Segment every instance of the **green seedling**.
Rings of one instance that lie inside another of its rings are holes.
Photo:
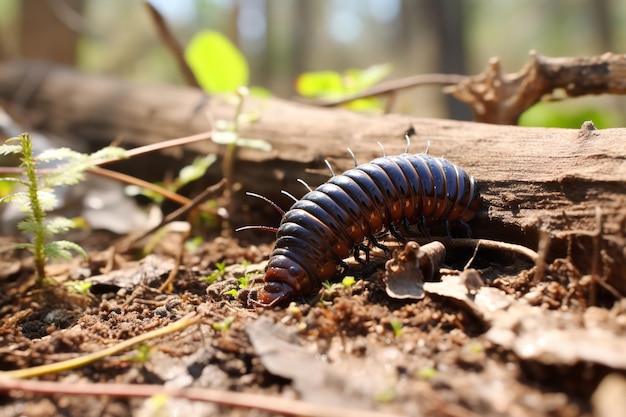
[[[81,281],[71,281],[64,284],[68,291],[76,294],[83,295],[88,295],[88,293],[92,285],[92,283],[91,282]]]
[[[346,289],[350,289],[356,282],[356,280],[354,276],[346,276],[342,279],[341,283]]]
[[[211,324],[214,330],[225,331],[229,329],[231,325],[234,320],[234,317],[230,316],[229,316],[225,318],[220,322]]]
[[[429,367],[423,367],[425,368],[420,368],[417,372],[417,376],[422,380],[426,381],[430,379],[431,379],[437,375],[437,371],[435,368]]]
[[[8,139],[4,145],[0,145],[0,155],[9,155],[14,154],[20,156],[21,166],[24,170],[24,176],[17,178],[2,178],[1,180],[23,185],[27,191],[17,191],[0,198],[0,203],[12,201],[26,214],[26,219],[18,223],[18,228],[26,234],[32,236],[31,243],[16,245],[16,248],[25,248],[33,252],[37,284],[41,284],[46,277],[45,268],[47,260],[63,259],[68,260],[72,258],[72,252],[76,252],[87,258],[86,252],[76,243],[65,240],[52,240],[54,236],[66,232],[76,226],[72,220],[63,217],[47,218],[45,214],[55,208],[58,202],[53,191],[55,187],[74,185],[83,180],[85,170],[94,167],[99,161],[123,158],[126,152],[120,148],[108,147],[89,155],[80,153],[67,148],[49,149],[34,157],[32,151],[32,142],[29,134],[23,133],[19,137]],[[51,161],[65,161],[42,176],[38,171],[38,164]]]
[[[392,401],[395,397],[395,391],[394,387],[387,387],[387,388],[383,390],[376,393],[375,392],[374,398],[377,402],[388,403]]]
[[[247,289],[250,287],[250,283],[252,279],[253,274],[251,273],[244,273],[246,274],[242,277],[238,278],[237,279],[239,285],[239,289]]]
[[[395,319],[390,322],[390,325],[394,333],[395,338],[396,337],[400,337],[401,336],[403,332],[402,328],[403,326],[401,321],[396,319]]]
[[[201,279],[209,284],[211,284],[218,280],[219,278],[223,277],[225,273],[226,263],[225,261],[221,262],[216,262],[215,266],[216,266],[217,269],[210,274]]]
[[[137,348],[134,354],[123,359],[123,361],[128,362],[139,363],[143,363],[149,361],[150,359],[151,347],[146,344],[140,344]]]
[[[233,288],[234,289],[224,291],[222,294],[227,295],[229,295],[233,297],[233,298],[237,298],[239,294],[239,292],[237,289]]]

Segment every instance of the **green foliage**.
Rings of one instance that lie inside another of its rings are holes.
[[[234,92],[237,88],[248,84],[249,72],[248,64],[244,56],[230,40],[218,32],[207,30],[195,35],[188,45],[185,51],[185,57],[201,87],[207,92],[213,94],[217,93]]]
[[[109,147],[90,155],[79,153],[67,148],[61,148],[44,151],[37,157],[33,157],[31,137],[25,132],[19,137],[8,139],[4,145],[0,145],[0,155],[16,154],[21,156],[21,166],[25,173],[25,178],[1,178],[2,181],[14,182],[26,186],[26,191],[18,191],[0,198],[0,202],[14,202],[28,216],[17,225],[22,232],[33,236],[30,243],[20,244],[15,248],[25,248],[33,252],[38,283],[42,283],[45,277],[45,264],[47,260],[60,259],[71,259],[73,250],[86,258],[87,254],[78,244],[64,240],[49,241],[55,235],[66,232],[76,226],[72,220],[60,217],[50,219],[46,218],[46,213],[56,207],[57,200],[52,187],[76,184],[84,178],[84,171],[100,161],[124,157],[124,149]],[[65,161],[45,175],[40,175],[37,170],[40,162]]]
[[[93,284],[94,283],[84,281],[80,281],[78,280],[76,281],[71,281],[67,282],[64,284],[67,289],[71,292],[81,295],[87,295],[89,291]]]
[[[349,97],[363,91],[379,82],[383,79],[390,73],[392,68],[390,64],[378,64],[370,67],[364,70],[354,69],[349,69],[341,73],[332,71],[307,72],[300,75],[296,82],[296,91],[302,96],[308,98],[314,98],[326,100],[337,100]],[[383,106],[378,98],[368,98],[366,99],[360,99],[351,102],[346,106],[354,110],[372,110],[379,109]]]
[[[356,282],[356,280],[354,276],[346,276],[342,279],[341,284],[346,288],[351,288]]]
[[[615,116],[609,112],[590,107],[581,108],[572,104],[549,102],[542,102],[533,106],[522,114],[518,124],[522,126],[570,128],[578,129],[587,120],[593,121],[594,125],[599,129],[611,127],[616,125]]]
[[[395,338],[396,337],[400,337],[402,334],[402,328],[403,326],[401,321],[396,319],[392,319],[394,320],[391,320],[390,325],[394,333]]]
[[[211,284],[218,280],[219,278],[223,277],[225,272],[226,262],[216,262],[216,266],[217,270],[212,272],[212,273],[202,278],[202,280],[209,284]]]
[[[212,324],[213,329],[221,331],[225,331],[229,329],[231,325],[234,320],[234,317],[230,316],[229,316],[225,318],[220,322]]]

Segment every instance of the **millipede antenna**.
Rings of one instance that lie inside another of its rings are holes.
[[[281,190],[281,193],[292,199],[294,202],[298,202],[299,200],[292,194],[285,190]]]
[[[330,172],[332,177],[336,176],[335,175],[335,174],[328,160],[324,160],[325,163]]]
[[[380,141],[377,141],[377,143],[381,149],[383,154],[383,157],[386,157],[386,153],[383,145]]]
[[[246,192],[246,195],[253,197],[258,198],[266,202],[272,206],[273,208],[279,212],[281,216],[284,216],[285,212],[282,208],[281,208],[274,202],[268,198],[262,195],[256,193],[250,192]],[[255,226],[249,226],[252,227],[257,227]]]
[[[346,148],[348,152],[351,156],[354,162],[355,168],[358,166],[358,163],[355,155],[351,149],[350,148]]]
[[[297,182],[298,182],[305,186],[305,187],[309,192],[313,191],[311,187],[303,180],[299,178],[298,177]]]

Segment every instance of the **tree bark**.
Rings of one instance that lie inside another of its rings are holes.
[[[281,203],[288,203],[279,191],[284,188],[299,197],[305,191],[295,180],[300,177],[313,186],[325,181],[329,175],[322,160],[329,159],[336,173],[351,168],[354,163],[345,148],[350,147],[362,164],[382,154],[376,142],[382,142],[388,155],[402,153],[405,147],[403,134],[411,124],[418,132],[409,151],[416,153],[424,151],[428,140],[431,155],[442,156],[463,168],[477,180],[484,200],[483,208],[471,225],[474,237],[494,238],[536,247],[541,229],[549,231],[554,236],[551,256],[565,256],[566,240],[559,232],[577,230],[591,232],[597,228],[596,208],[601,212],[601,245],[604,267],[608,268],[611,285],[626,294],[626,265],[624,249],[626,240],[626,129],[594,130],[592,123],[579,129],[527,128],[433,119],[424,119],[394,114],[376,116],[354,113],[340,109],[317,108],[277,99],[260,100],[249,98],[243,112],[260,114],[260,120],[243,129],[240,136],[266,140],[274,147],[269,153],[239,147],[234,169],[234,180],[241,185],[235,196],[237,204],[243,207],[257,202],[242,195],[243,191],[254,191]],[[209,130],[221,119],[231,120],[235,112],[233,104],[216,97],[209,98],[194,88],[135,85],[112,79],[88,75],[60,67],[28,62],[0,64],[0,99],[10,104],[11,112],[29,123],[29,128],[90,142],[99,148],[118,138],[127,146],[137,146]],[[592,239],[582,233],[577,245],[587,255],[579,258],[578,266],[587,274],[591,265]],[[189,146],[188,151],[205,154],[223,152],[221,145],[208,141]],[[209,181],[216,182],[221,174],[218,170]],[[158,172],[163,172],[163,165],[157,165]]]

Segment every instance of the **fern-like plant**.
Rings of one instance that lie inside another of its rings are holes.
[[[33,252],[37,284],[41,284],[45,278],[45,267],[47,260],[60,259],[71,259],[72,255],[71,251],[77,252],[86,258],[87,254],[78,244],[65,240],[52,240],[55,235],[66,232],[74,227],[74,221],[63,217],[46,218],[46,213],[54,208],[57,203],[54,187],[78,184],[83,179],[85,170],[94,166],[100,161],[124,157],[125,151],[121,148],[107,147],[89,155],[80,153],[67,148],[60,148],[47,150],[33,157],[32,142],[29,134],[24,133],[17,137],[8,139],[4,145],[0,145],[0,155],[16,154],[20,156],[24,175],[18,178],[8,177],[0,178],[3,181],[10,181],[23,185],[27,190],[18,191],[0,198],[0,203],[14,201],[27,217],[17,225],[22,232],[33,236],[30,243],[16,245],[16,248],[25,248]],[[64,161],[44,175],[39,175],[38,166],[41,162]]]

